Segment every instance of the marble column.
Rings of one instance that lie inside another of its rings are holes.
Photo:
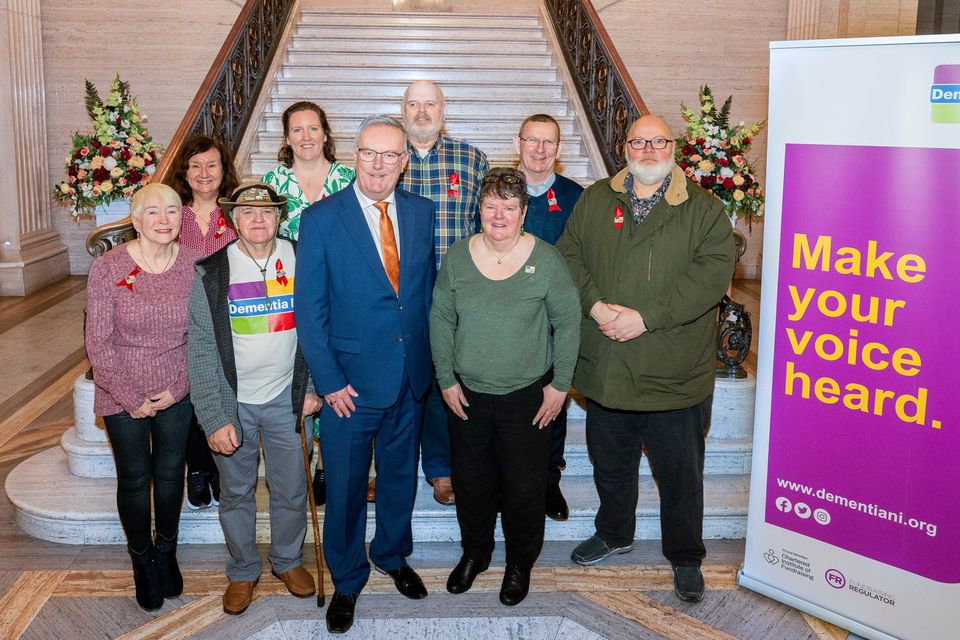
[[[3,169],[0,173],[0,295],[26,295],[69,275],[68,253],[52,225],[50,192],[52,185],[48,172],[40,0],[0,0],[0,97],[0,151],[3,155]]]

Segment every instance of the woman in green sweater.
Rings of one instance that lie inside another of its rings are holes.
[[[529,589],[530,573],[543,545],[547,477],[551,446],[551,423],[561,409],[572,380],[579,344],[580,307],[578,294],[564,262],[552,245],[522,231],[528,196],[523,174],[513,169],[496,168],[483,179],[480,195],[481,232],[454,244],[446,254],[436,282],[430,324],[431,344],[438,382],[447,405],[451,440],[452,475],[463,556],[446,583],[452,594],[468,591],[477,575],[487,569],[492,555],[497,511],[501,509],[506,552],[506,568],[500,593],[501,603],[512,606],[523,600]]]

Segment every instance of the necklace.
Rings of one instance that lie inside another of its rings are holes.
[[[511,248],[507,252],[500,254],[493,250],[485,240],[484,243],[488,251],[492,254],[497,258],[497,264],[502,264],[503,260],[509,256],[512,252],[518,245],[520,241],[520,236],[518,236],[517,239]]]
[[[260,272],[264,285],[264,294],[266,299],[269,299],[269,294],[267,284],[266,272],[268,267],[270,257],[273,253],[276,247],[276,240],[274,239],[268,252],[263,265],[261,266],[257,259],[253,257],[247,246],[245,241],[241,238],[240,243],[241,248],[246,255],[254,262]]]
[[[172,263],[174,257],[176,253],[175,247],[171,247],[170,255],[162,269],[158,269],[151,265],[146,256],[145,252],[143,251],[142,244],[138,242],[138,247],[141,259],[144,264],[147,273],[155,275],[161,274],[167,271]]]

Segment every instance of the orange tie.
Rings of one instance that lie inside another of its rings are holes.
[[[389,204],[385,201],[375,202],[374,206],[380,211],[380,230],[382,251],[385,271],[388,278],[394,289],[395,293],[399,294],[400,265],[397,245],[392,222],[387,212]]]

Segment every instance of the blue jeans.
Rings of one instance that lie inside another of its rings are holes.
[[[703,476],[705,445],[705,431],[710,422],[712,395],[698,404],[678,410],[647,412],[610,409],[588,399],[586,433],[589,453],[594,465],[594,478],[601,503],[595,521],[597,535],[611,546],[622,547],[634,543],[638,494],[639,468],[642,452],[646,452],[660,495],[660,512],[663,555],[673,564],[699,566],[705,552],[702,536],[703,506]]]
[[[125,412],[103,417],[113,452],[117,470],[117,500],[119,516],[128,540],[128,546],[135,551],[146,549],[151,543],[151,479],[153,483],[153,499],[157,532],[169,539],[177,535],[183,495],[186,445],[193,411],[189,396],[150,418],[135,419]]]

